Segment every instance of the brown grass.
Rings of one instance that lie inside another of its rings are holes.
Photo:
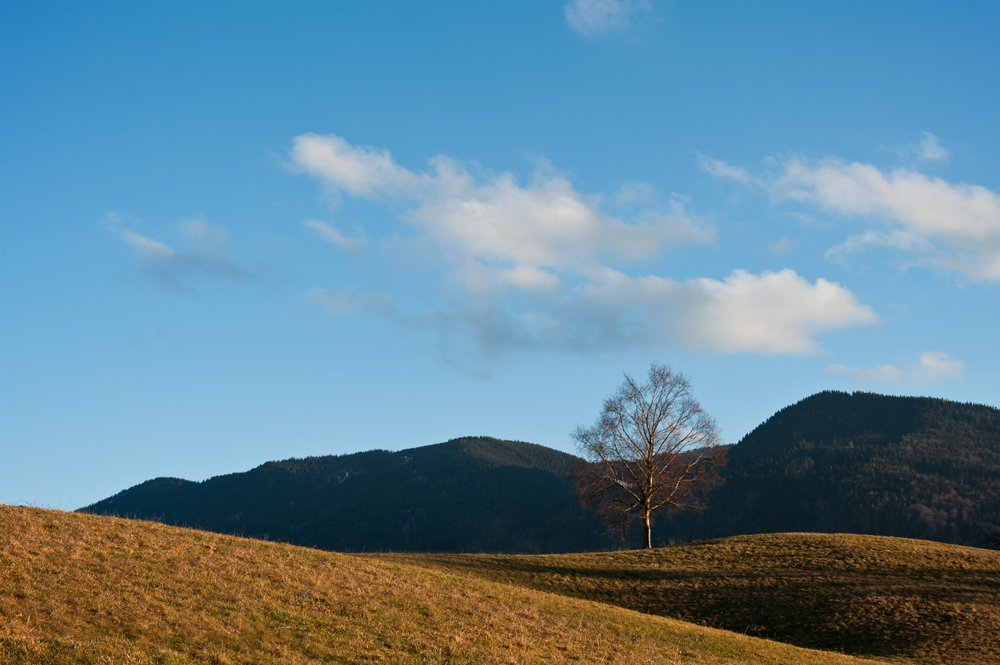
[[[772,663],[841,664],[861,662],[853,658],[802,649],[568,597],[372,557],[348,556],[143,522],[0,505],[0,663],[296,663],[319,662],[364,663],[540,663],[557,662],[646,663]]]
[[[851,654],[929,663],[1000,664],[1000,552],[924,541],[868,536],[812,534],[772,534],[740,537],[644,551],[534,556],[432,555],[384,555],[382,559],[455,572],[464,571],[482,578],[596,601],[813,648],[843,651]]]

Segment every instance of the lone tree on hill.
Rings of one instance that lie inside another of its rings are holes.
[[[708,491],[722,482],[720,471],[726,460],[726,449],[721,444],[715,420],[704,412],[692,394],[690,379],[664,365],[652,363],[646,383],[637,383],[629,374],[613,394],[605,399],[601,414],[594,426],[577,428],[572,434],[583,457],[574,474],[576,490],[584,506],[596,506],[605,519],[609,531],[624,534],[636,519],[643,523],[645,548],[651,548],[652,513],[661,508],[672,512],[703,509],[707,505]]]

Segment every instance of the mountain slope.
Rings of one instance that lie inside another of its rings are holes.
[[[684,663],[699,664],[846,665],[863,662],[841,654],[817,652],[578,599],[358,555],[350,556],[136,521],[0,505],[0,662],[7,664],[134,663],[138,665],[166,663],[445,663],[468,664],[513,663]]]
[[[930,398],[895,397],[866,393],[823,392],[781,410],[731,448],[725,483],[713,493],[710,510],[701,515],[679,515],[670,523],[662,523],[659,536],[690,540],[739,534],[794,531],[878,534],[978,545],[992,526],[1000,525],[1000,409]]]
[[[623,544],[605,538],[596,516],[581,509],[564,477],[578,461],[574,456],[532,444],[477,436],[399,452],[373,451],[351,455],[270,462],[248,472],[220,476],[200,483],[162,478],[146,482],[82,510],[89,512],[130,516],[341,551],[564,552],[622,548]],[[909,537],[976,546],[1000,521],[1000,409],[936,399],[825,391],[779,411],[730,449],[725,483],[714,491],[708,511],[696,514],[654,515],[654,544],[760,533],[789,532],[853,533]]]
[[[200,483],[162,478],[148,481],[81,510],[86,512],[134,517],[251,536],[340,551],[569,551],[600,548],[613,544],[600,536],[597,518],[580,508],[566,477],[577,461],[573,456],[538,445],[480,437],[469,437],[399,452],[375,451],[342,456],[318,457],[271,462],[247,472],[215,477]]]

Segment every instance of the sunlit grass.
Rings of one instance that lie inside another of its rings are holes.
[[[847,656],[807,650],[560,595],[375,557],[348,556],[137,521],[0,505],[0,663],[304,663],[309,662],[384,663],[796,663],[835,664],[860,662]]]

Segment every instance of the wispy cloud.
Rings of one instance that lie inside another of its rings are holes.
[[[479,353],[495,359],[512,350],[535,350],[582,354],[656,349],[674,343],[709,354],[756,353],[765,355],[810,354],[820,351],[815,335],[835,330],[879,322],[875,313],[841,285],[821,279],[812,284],[791,270],[757,275],[738,270],[721,280],[703,278],[681,282],[657,276],[634,278],[609,269],[602,275],[567,292],[546,298],[533,297],[527,307],[519,308],[496,298],[470,298],[451,307],[422,307],[408,309],[388,294],[350,289],[338,292],[313,289],[309,298],[333,313],[362,312],[378,314],[413,328],[432,328],[448,340],[446,356],[473,357]]]
[[[636,19],[651,12],[651,6],[648,0],[573,0],[564,6],[564,13],[568,27],[585,37],[594,37],[610,33],[624,31],[631,27]]]
[[[922,137],[917,146],[917,155],[922,159],[929,161],[936,161],[948,159],[949,155],[948,151],[941,145],[937,137],[933,134],[926,131],[921,131]]]
[[[296,138],[290,156],[294,168],[318,178],[328,195],[378,199],[403,207],[400,217],[424,247],[438,254],[454,284],[461,287],[447,307],[408,303],[388,295],[354,291],[314,291],[311,298],[334,312],[371,311],[413,326],[432,326],[449,339],[459,333],[479,353],[494,357],[511,350],[527,348],[585,353],[677,344],[710,353],[802,354],[818,351],[817,336],[825,332],[877,322],[875,313],[844,286],[821,279],[811,282],[790,270],[752,274],[738,269],[721,280],[705,278],[683,281],[655,275],[629,276],[621,266],[657,256],[680,245],[714,243],[715,229],[690,211],[690,201],[675,195],[663,202],[651,186],[634,183],[618,192],[613,203],[633,211],[627,219],[606,212],[602,196],[583,194],[549,165],[541,161],[528,184],[520,184],[511,172],[477,178],[460,162],[444,156],[433,158],[429,172],[414,172],[397,165],[387,151],[351,145],[341,138],[308,134]]]
[[[873,384],[888,384],[908,386],[914,386],[948,380],[960,380],[964,374],[964,363],[951,357],[945,352],[926,352],[921,355],[917,364],[906,369],[891,365],[882,365],[866,369],[849,367],[842,365],[829,365],[825,371],[847,377],[856,385],[861,387]]]
[[[789,254],[795,249],[798,244],[796,241],[788,237],[782,237],[777,240],[769,243],[768,247],[770,254],[780,255]]]
[[[659,199],[659,193],[650,184],[643,182],[630,182],[622,185],[614,195],[614,204],[620,207],[629,207],[639,205],[654,205]]]
[[[433,240],[468,287],[479,292],[508,284],[552,286],[559,271],[579,273],[601,265],[602,260],[609,257],[627,260],[649,258],[672,246],[715,242],[715,228],[688,212],[682,199],[673,198],[662,207],[643,209],[629,222],[603,212],[602,197],[582,195],[547,163],[540,162],[529,185],[521,186],[512,173],[500,173],[480,183],[460,162],[441,155],[431,160],[432,173],[414,173],[394,163],[388,151],[350,145],[339,136],[304,135],[295,139],[291,156],[293,167],[319,178],[328,192],[365,198],[382,197],[411,203],[402,218]]]
[[[702,154],[695,152],[700,167],[707,172],[716,177],[733,180],[745,184],[750,184],[752,179],[748,171],[742,168],[734,166],[722,160],[713,159],[709,158]]]
[[[840,254],[860,251],[869,246],[889,247],[911,254],[911,263],[927,265],[977,281],[1000,281],[1000,196],[984,187],[962,183],[956,184],[906,169],[885,172],[870,164],[848,163],[831,157],[816,163],[794,158],[784,163],[784,172],[769,185],[776,197],[815,204],[830,213],[863,217],[880,226],[879,230],[852,237],[833,251]]]
[[[337,292],[314,288],[307,293],[307,299],[311,302],[319,305],[331,313],[336,314],[364,312],[393,313],[395,304],[390,295],[374,291],[366,291],[352,288]]]
[[[354,249],[363,246],[366,242],[364,235],[350,236],[345,235],[339,230],[328,222],[312,219],[306,219],[303,224],[308,229],[324,240],[343,249]]]
[[[878,318],[870,307],[859,302],[855,295],[837,283],[821,279],[811,283],[791,270],[756,274],[737,269],[722,280],[700,278],[684,282],[653,276],[634,278],[610,272],[604,280],[587,285],[582,303],[587,308],[594,306],[603,317],[624,322],[623,327],[637,324],[649,337],[645,345],[652,346],[662,339],[676,340],[688,348],[714,353],[752,352],[769,355],[816,353],[820,348],[814,337],[823,332],[878,322]]]
[[[370,198],[379,195],[391,195],[415,191],[419,187],[421,177],[397,165],[392,159],[389,150],[355,146],[336,135],[321,136],[313,134],[305,134],[294,139],[291,154],[291,166],[318,177],[333,186],[335,191],[343,191],[352,196]]]
[[[177,292],[191,292],[195,283],[206,280],[242,281],[251,278],[250,274],[233,259],[228,250],[228,232],[222,227],[209,224],[203,217],[179,220],[174,226],[175,232],[187,245],[183,251],[126,227],[138,223],[135,217],[119,213],[107,212],[102,220],[107,227],[117,232],[119,236],[132,250],[137,260],[140,275],[156,286]]]
[[[118,231],[125,227],[137,225],[139,221],[137,217],[128,213],[117,211],[105,210],[101,217],[100,222],[107,229],[113,231]]]
[[[814,206],[828,214],[862,218],[873,228],[847,239],[827,252],[827,258],[840,261],[874,247],[894,248],[906,257],[904,265],[923,265],[976,282],[1000,281],[1000,195],[982,186],[964,183],[953,183],[906,167],[887,171],[870,164],[844,161],[834,156],[815,161],[796,156],[783,161],[771,160],[773,167],[769,174],[753,177],[745,170],[717,160],[708,160],[699,156],[701,167],[718,177],[731,179],[767,191],[775,201],[794,201]],[[933,135],[925,132],[920,150],[925,159],[941,159],[948,156]]]

